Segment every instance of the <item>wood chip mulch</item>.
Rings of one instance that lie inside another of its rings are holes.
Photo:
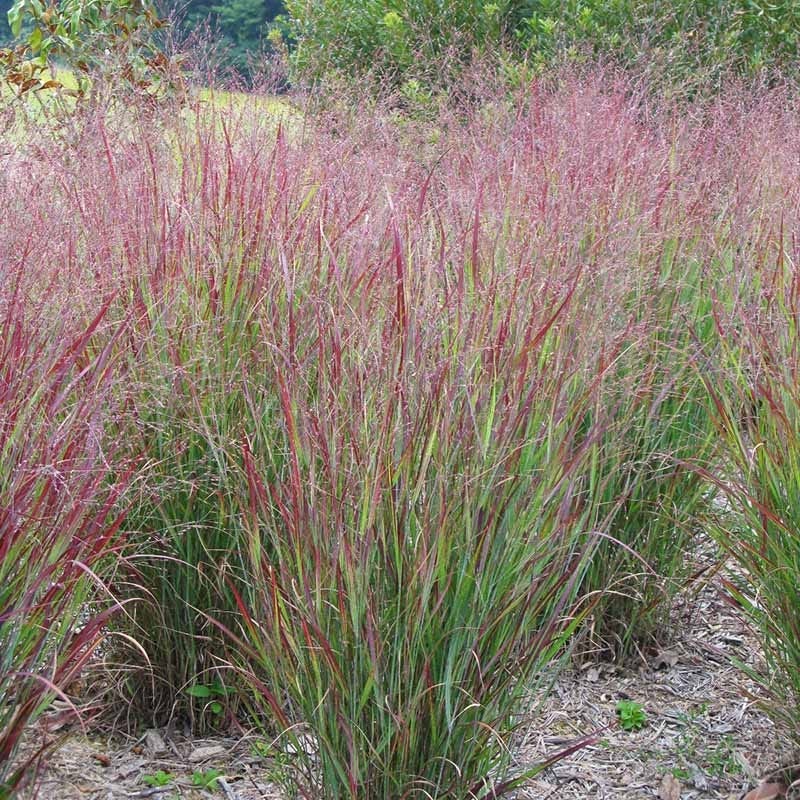
[[[698,797],[737,800],[777,766],[792,759],[786,737],[759,708],[760,688],[731,664],[733,659],[757,667],[760,655],[751,632],[711,586],[685,606],[670,647],[625,669],[611,664],[584,664],[561,675],[522,737],[519,759],[522,764],[543,760],[541,754],[565,749],[576,738],[598,730],[598,741],[565,758],[534,780],[519,798],[573,800],[656,798],[663,800],[693,800]],[[624,731],[616,722],[616,705],[621,700],[631,700],[643,705],[647,724],[639,731]]]
[[[593,662],[565,670],[528,720],[523,720],[514,755],[520,769],[542,762],[548,756],[568,748],[575,740],[597,731],[596,740],[544,771],[516,794],[516,800],[585,800],[651,798],[666,800],[724,799],[738,800],[780,765],[792,761],[787,738],[758,707],[759,688],[731,664],[733,658],[757,666],[760,655],[751,633],[712,586],[708,586],[677,609],[677,630],[668,649],[628,667]],[[52,757],[37,794],[40,800],[120,800],[130,798],[169,800],[224,797],[228,800],[286,800],[272,780],[278,767],[252,737],[191,739],[166,731],[152,731],[134,741],[75,734]],[[627,698],[643,705],[647,721],[640,731],[625,731],[615,721],[618,700]],[[213,792],[193,784],[193,774],[214,768],[222,773]],[[164,787],[148,786],[143,780],[161,770],[173,779]]]

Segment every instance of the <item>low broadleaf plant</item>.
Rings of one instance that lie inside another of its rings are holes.
[[[647,719],[645,710],[641,704],[633,700],[623,699],[618,702],[616,708],[617,717],[621,728],[626,731],[631,732],[640,730],[646,725]]]
[[[163,770],[159,770],[154,773],[142,775],[141,780],[144,784],[152,788],[159,787],[163,787],[169,785],[175,778],[175,776]]]

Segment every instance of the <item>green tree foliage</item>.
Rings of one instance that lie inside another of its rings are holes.
[[[579,58],[603,55],[630,65],[656,70],[676,82],[715,83],[728,73],[754,75],[766,70],[790,70],[800,57],[800,2],[796,0],[675,0],[669,3],[650,0],[391,0],[286,0],[290,29],[297,42],[292,59],[297,72],[316,78],[333,70],[350,74],[371,71],[383,79],[447,78],[448,70],[442,71],[442,55],[447,54],[449,64],[467,61],[474,53],[505,52],[540,69],[560,58]]]
[[[270,28],[281,27],[293,49],[292,60],[296,75],[315,78],[334,73],[360,76],[367,72],[395,83],[444,83],[476,54],[502,55],[510,65],[524,60],[538,70],[563,57],[571,59],[602,55],[667,77],[676,84],[717,85],[724,76],[732,73],[748,75],[793,69],[800,59],[800,0],[675,0],[669,3],[650,0],[377,0],[285,0],[213,0],[167,1],[164,12],[176,11],[182,33],[189,36],[209,22],[211,34],[219,41],[223,61],[245,74],[266,46]],[[51,8],[63,16],[65,7],[77,7],[75,0],[48,5],[38,0],[26,4],[29,21]],[[91,9],[137,9],[135,0],[88,0],[82,4]],[[0,0],[0,44],[12,38],[6,14],[14,7],[13,0]],[[102,11],[100,17],[112,19],[114,15]]]
[[[513,5],[507,0],[488,2],[481,0],[396,0],[357,2],[349,0],[286,0],[290,31],[297,42],[293,57],[294,68],[306,76],[318,77],[330,71],[357,72],[370,71],[381,78],[422,77],[433,80],[445,63],[456,66],[470,58],[475,50],[496,49],[509,33],[504,26]]]
[[[78,83],[77,94],[83,97],[101,75],[111,78],[115,86],[145,93],[148,98],[156,97],[166,88],[171,88],[176,74],[171,63],[159,48],[157,31],[166,25],[156,12],[151,0],[64,0],[46,5],[40,0],[15,0],[6,16],[15,45],[0,50],[0,74],[20,94],[59,86],[59,82],[53,79],[48,69],[56,61],[71,69]]]
[[[192,0],[187,4],[176,4],[176,11],[182,11],[179,26],[184,34],[192,34],[207,23],[213,36],[220,43],[223,60],[245,75],[250,71],[251,63],[265,47],[269,27],[272,21],[284,11],[282,0],[225,0],[221,2],[213,0]]]
[[[765,70],[786,70],[797,62],[800,33],[800,4],[795,0],[678,0],[668,3],[637,0],[526,0],[516,4],[512,22],[518,40],[539,63],[546,63],[558,53],[589,53],[611,55],[624,63],[659,68],[675,81],[715,83],[726,74],[752,75]]]
[[[218,40],[225,62],[245,74],[248,70],[251,60],[256,57],[265,44],[269,26],[284,10],[282,0],[192,0],[186,4],[175,0],[170,1],[159,5],[163,16],[171,16],[174,12],[179,18],[178,26],[183,36],[190,37],[209,22],[211,35]],[[14,5],[14,0],[0,0],[0,45],[10,43],[13,38],[7,15]],[[108,9],[125,4],[106,1],[99,3],[84,3],[88,6],[101,6]],[[42,2],[41,13],[45,11],[49,4]],[[55,6],[74,5],[62,1]],[[131,8],[137,4],[130,3]]]

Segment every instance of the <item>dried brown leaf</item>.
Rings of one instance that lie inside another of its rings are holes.
[[[680,782],[670,773],[664,775],[659,788],[659,800],[680,800],[682,788]]]
[[[676,666],[679,660],[679,656],[676,652],[669,650],[661,650],[652,660],[651,665],[653,669],[657,670],[670,668]]]
[[[767,782],[761,784],[746,794],[743,800],[776,800],[786,797],[787,787],[783,782]]]

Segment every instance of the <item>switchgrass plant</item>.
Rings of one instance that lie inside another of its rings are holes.
[[[85,349],[86,358],[112,360],[124,379],[109,385],[119,413],[96,429],[106,451],[140,459],[131,491],[130,546],[115,579],[114,591],[132,600],[114,629],[139,643],[150,661],[145,670],[127,660],[133,724],[178,713],[202,728],[215,713],[202,687],[227,695],[233,665],[249,685],[245,706],[270,735],[296,740],[298,786],[311,796],[490,796],[511,788],[508,744],[525,691],[550,676],[588,613],[613,650],[658,631],[657,602],[684,581],[695,529],[704,509],[696,465],[719,466],[708,429],[709,408],[698,408],[697,361],[717,381],[719,343],[710,310],[762,292],[768,237],[764,220],[790,216],[798,162],[787,142],[796,141],[796,115],[786,93],[755,100],[736,93],[681,116],[653,107],[618,76],[587,74],[529,85],[514,98],[487,83],[456,109],[443,104],[430,131],[422,120],[398,132],[394,110],[380,105],[278,126],[257,103],[188,107],[180,120],[82,110],[72,139],[37,130],[0,173],[0,253],[25,253],[18,291],[53,340],[97,317],[103,297],[114,297]]]
[[[586,501],[593,507],[603,542],[596,550],[583,584],[586,592],[599,595],[591,624],[592,651],[622,657],[669,640],[671,601],[686,586],[697,567],[692,558],[693,544],[710,497],[707,484],[693,465],[706,465],[716,443],[709,431],[708,416],[695,391],[683,392],[696,378],[688,363],[679,369],[676,361],[667,366],[657,363],[658,354],[649,353],[636,382],[612,372],[609,380],[618,385],[601,393],[595,416],[604,427],[586,473]]]
[[[259,360],[241,296],[236,291],[221,298],[219,308],[212,309],[203,276],[196,274],[188,287],[182,282],[142,304],[137,334],[145,342],[130,365],[128,400],[134,416],[121,415],[118,433],[130,448],[145,459],[130,514],[132,552],[124,562],[130,573],[122,594],[140,597],[122,622],[145,650],[148,662],[128,676],[128,690],[136,707],[159,722],[171,716],[188,717],[197,732],[221,720],[219,714],[209,713],[210,704],[194,687],[228,681],[220,635],[208,618],[224,621],[237,609],[228,584],[242,587],[247,544],[237,507],[238,498],[247,494],[247,481],[236,454],[240,444],[249,395],[242,387],[243,373],[259,369]],[[257,412],[263,425],[268,425],[272,396],[262,392]]]
[[[574,366],[559,337],[558,322],[571,297],[570,285],[531,304],[519,275],[505,310],[495,316],[497,287],[492,256],[481,263],[486,289],[475,292],[466,276],[447,294],[423,243],[408,242],[392,226],[387,232],[390,265],[362,288],[360,265],[340,262],[338,286],[323,285],[304,302],[322,307],[339,300],[314,326],[304,327],[296,347],[314,356],[298,364],[284,345],[274,372],[281,400],[280,434],[266,453],[248,440],[243,452],[251,490],[244,513],[249,525],[253,600],[241,603],[241,629],[234,633],[240,664],[252,682],[256,701],[278,725],[278,739],[298,753],[297,769],[286,772],[286,782],[308,798],[503,797],[541,765],[509,777],[510,738],[530,691],[554,677],[553,669],[585,612],[576,600],[580,567],[591,544],[581,545],[570,497],[580,457],[573,445],[569,414]],[[340,297],[357,299],[352,309]]]
[[[697,367],[702,359],[710,357],[708,339],[713,324],[710,303],[703,293],[702,267],[690,257],[684,264],[677,243],[667,241],[660,268],[645,291],[635,296],[629,325],[598,355],[602,377],[594,388],[591,417],[602,428],[586,467],[584,500],[595,513],[593,528],[602,532],[602,542],[595,550],[583,584],[586,593],[597,596],[589,633],[591,651],[623,657],[669,638],[671,602],[677,593],[686,587],[697,566],[692,556],[694,541],[714,495],[700,470],[718,459],[717,437],[705,398],[705,389]]]
[[[239,509],[249,490],[239,450],[244,436],[274,438],[279,402],[264,363],[273,363],[274,338],[284,310],[289,312],[289,337],[294,336],[292,313],[278,300],[284,285],[283,261],[294,236],[305,236],[309,220],[302,213],[315,198],[315,186],[287,185],[287,171],[303,168],[287,145],[282,121],[263,116],[263,106],[244,109],[239,102],[219,106],[201,101],[187,111],[187,125],[172,127],[162,141],[146,140],[151,169],[133,174],[131,183],[114,175],[143,224],[143,235],[129,241],[120,254],[121,270],[113,280],[123,298],[116,311],[132,315],[130,345],[126,352],[125,412],[119,414],[112,435],[142,460],[130,513],[131,549],[124,562],[126,579],[118,588],[123,597],[138,598],[119,624],[147,654],[139,666],[126,668],[125,693],[138,711],[157,723],[173,717],[188,721],[196,733],[229,720],[236,704],[222,636],[210,620],[227,623],[238,613],[231,586],[245,593],[247,542]],[[225,685],[227,717],[197,687]],[[137,267],[152,254],[158,254],[155,269],[142,271]],[[116,141],[124,159],[133,148],[129,140]],[[92,209],[105,216],[106,208]]]
[[[36,319],[38,309],[27,307],[9,264],[0,294],[0,798],[9,798],[34,781],[40,763],[57,742],[44,731],[38,741],[30,729],[57,696],[65,699],[72,683],[78,679],[104,635],[104,627],[117,606],[103,597],[93,612],[87,605],[101,589],[100,579],[120,541],[119,534],[124,517],[117,502],[129,478],[114,462],[114,452],[105,448],[102,433],[108,409],[109,381],[109,349],[91,355],[90,340],[103,319],[104,309],[82,329],[55,331]],[[26,750],[20,756],[20,746],[29,731]]]
[[[141,214],[157,226],[163,212],[162,193],[176,192],[177,213],[170,221],[170,239],[154,244],[163,268],[148,272],[127,271],[123,289],[132,312],[132,346],[127,352],[126,413],[120,414],[113,434],[143,460],[130,515],[132,549],[124,563],[128,576],[121,594],[139,598],[120,622],[147,654],[146,664],[128,672],[126,692],[136,708],[158,723],[174,716],[188,720],[196,733],[225,720],[197,687],[218,684],[231,688],[220,633],[208,620],[227,621],[237,610],[229,584],[242,588],[246,547],[237,500],[247,494],[247,483],[238,454],[249,408],[264,426],[277,403],[275,395],[258,389],[247,393],[249,382],[263,382],[264,338],[257,313],[269,289],[261,236],[264,209],[255,207],[270,198],[270,162],[261,163],[248,177],[250,195],[239,196],[241,218],[229,204],[233,181],[243,177],[241,157],[224,144],[244,132],[230,129],[214,109],[198,105],[193,125],[172,132],[168,144],[150,153],[159,170],[149,173],[137,188]],[[255,217],[245,219],[251,203]]]
[[[719,332],[726,345],[722,380],[708,382],[708,390],[729,457],[730,471],[718,478],[730,501],[731,509],[714,528],[714,533],[735,567],[723,584],[729,597],[751,624],[762,646],[763,664],[745,669],[767,690],[767,710],[786,726],[795,744],[800,744],[800,610],[797,602],[800,589],[800,357],[797,253],[780,235],[774,241],[775,265],[765,267],[755,292],[739,300],[732,314],[719,317]]]

